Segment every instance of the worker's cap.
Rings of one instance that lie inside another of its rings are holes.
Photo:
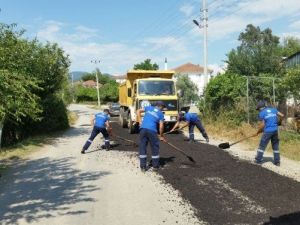
[[[256,110],[260,110],[258,109],[262,108],[266,107],[266,102],[262,100],[260,101],[259,101],[256,107]]]
[[[162,101],[157,101],[156,104],[156,106],[160,106],[165,107],[166,106],[164,102]]]

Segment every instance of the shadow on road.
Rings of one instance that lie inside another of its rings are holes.
[[[86,210],[72,210],[73,204],[83,202],[93,202],[96,200],[88,196],[89,193],[99,190],[99,187],[90,184],[89,181],[97,180],[110,173],[106,172],[85,172],[72,168],[73,164],[73,157],[56,160],[45,158],[35,160],[21,161],[17,162],[16,168],[9,171],[0,181],[0,224],[18,224],[19,220],[24,219],[29,223],[44,218],[52,217],[66,215],[76,215],[86,213]]]
[[[267,222],[263,223],[263,225],[299,225],[300,223],[300,212],[296,212],[294,213],[288,214],[277,217],[270,217],[270,220]]]

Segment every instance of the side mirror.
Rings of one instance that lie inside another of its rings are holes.
[[[181,89],[180,88],[177,92],[177,94],[179,97],[183,97],[184,95],[184,91]]]
[[[131,97],[132,93],[131,88],[128,88],[127,92],[127,96],[130,97]]]

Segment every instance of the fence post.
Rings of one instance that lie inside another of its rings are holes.
[[[250,119],[249,104],[249,79],[250,78],[246,77],[246,86],[247,86],[246,90],[247,94],[246,92],[247,98],[247,119],[248,125],[250,123]]]
[[[276,98],[275,93],[275,79],[274,76],[272,80],[273,86],[273,103],[275,107]]]

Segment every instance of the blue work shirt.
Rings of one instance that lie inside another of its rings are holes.
[[[185,115],[179,120],[183,121],[192,122],[197,122],[195,121],[199,120],[197,113],[185,113]]]
[[[144,117],[142,122],[141,127],[142,128],[148,129],[157,133],[158,132],[157,128],[157,124],[158,126],[159,122],[164,121],[164,115],[161,110],[156,107],[151,106],[147,106],[144,108],[145,112]]]
[[[260,111],[259,115],[259,119],[260,121],[264,121],[265,126],[264,127],[264,132],[273,132],[278,130],[278,121],[277,116],[278,110],[274,108],[267,107]]]
[[[105,123],[110,120],[110,116],[107,114],[103,112],[102,112],[95,114],[95,122],[94,126],[101,128],[105,128],[106,127]]]

